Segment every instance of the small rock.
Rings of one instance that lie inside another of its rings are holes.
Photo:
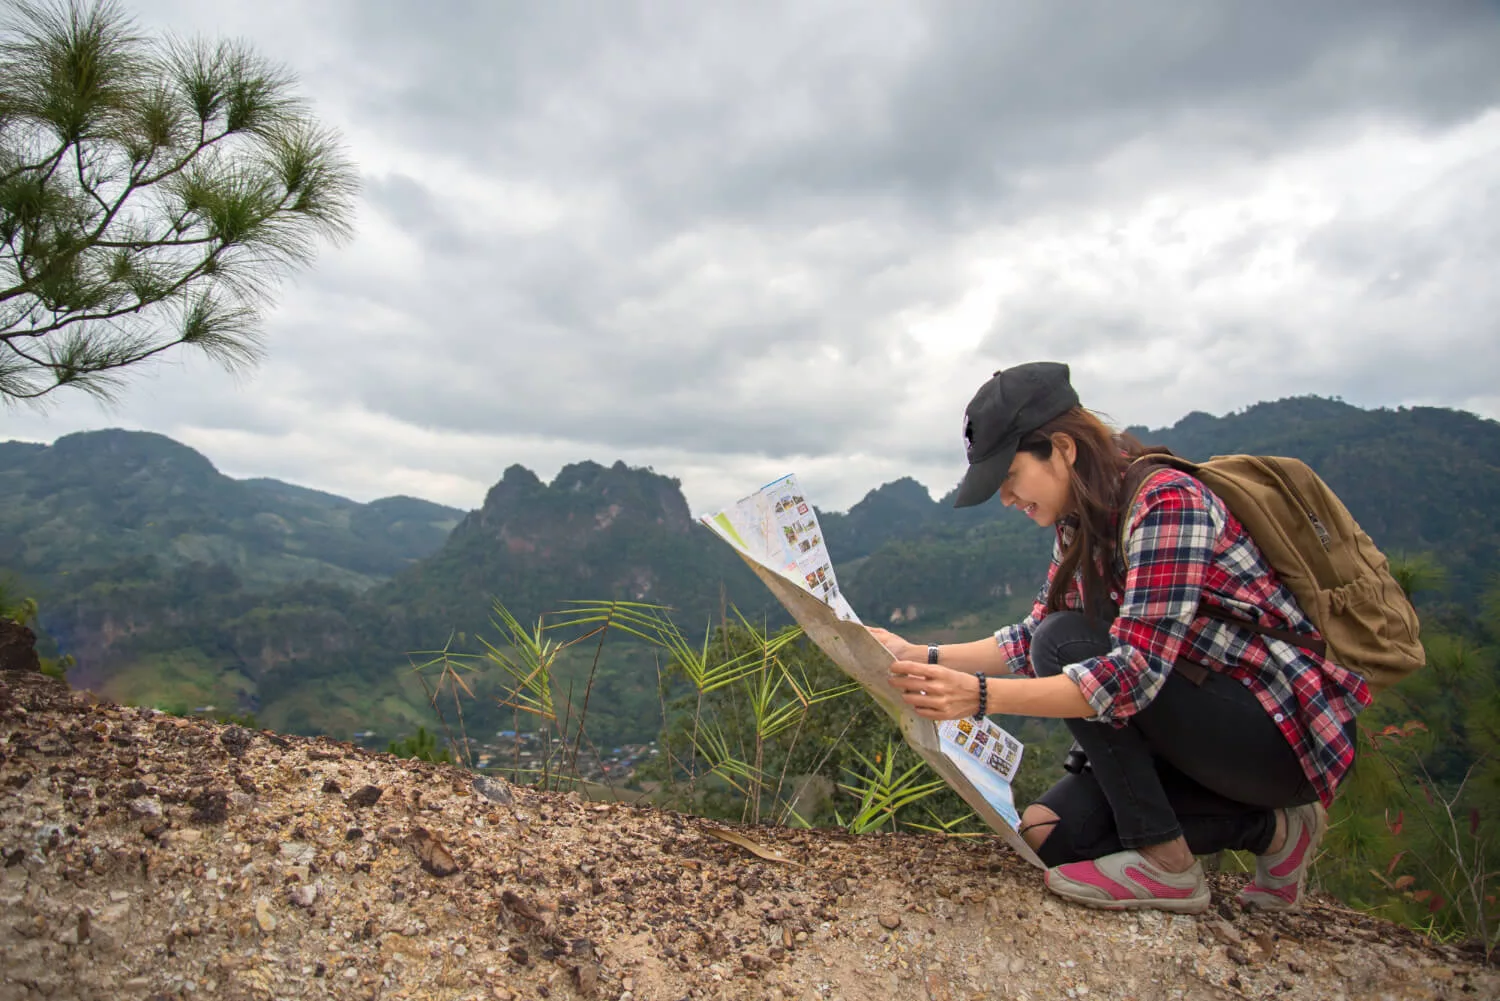
[[[162,807],[160,801],[154,797],[143,796],[129,801],[128,808],[131,816],[137,819],[158,818],[162,816]]]
[[[1020,957],[1013,957],[1010,961],[1008,969],[1011,974],[1018,974],[1024,971],[1026,964],[1024,959]]]
[[[501,900],[503,908],[502,917],[508,915],[514,919],[518,919],[525,925],[540,925],[545,923],[545,919],[534,905],[520,896],[514,891],[508,888],[502,891]]]
[[[292,886],[288,891],[288,898],[293,905],[306,909],[311,909],[317,900],[321,888],[317,882],[312,884],[300,884]]]
[[[414,829],[408,840],[408,842],[417,856],[423,869],[432,875],[442,878],[456,874],[459,868],[454,858],[440,840],[425,829],[420,827]]]
[[[591,961],[587,961],[570,967],[570,974],[577,992],[585,998],[593,997],[597,992],[599,979],[597,964]]]
[[[373,785],[366,785],[350,795],[346,801],[347,805],[353,808],[366,808],[375,805],[383,795],[384,789]]]
[[[1238,965],[1249,965],[1252,961],[1247,952],[1240,945],[1229,945],[1226,950],[1227,957]]]
[[[269,900],[263,897],[257,900],[255,907],[255,915],[256,921],[262,931],[269,934],[274,931],[277,925],[277,920],[272,912]]]
[[[1241,945],[1243,940],[1241,935],[1233,926],[1222,920],[1208,921],[1208,928],[1219,941],[1226,945]]]
[[[219,740],[232,756],[237,757],[242,756],[254,740],[254,733],[240,726],[231,726],[221,733]]]
[[[518,944],[514,944],[507,950],[507,954],[511,961],[519,965],[524,966],[529,965],[529,954],[526,948],[522,945]]]
[[[884,928],[888,930],[897,930],[901,925],[901,919],[899,915],[893,912],[884,912],[879,915],[878,920],[879,924]]]
[[[313,845],[296,841],[290,841],[280,845],[278,855],[288,864],[294,866],[305,866],[314,862],[316,857],[316,850]]]
[[[764,970],[772,968],[775,964],[769,957],[756,953],[747,951],[740,956],[742,965],[748,969],[755,970]]]
[[[149,817],[141,822],[140,830],[145,837],[153,841],[158,839],[167,832],[169,826],[163,818],[157,817]]]
[[[196,795],[189,801],[194,810],[190,818],[191,822],[201,824],[219,824],[228,818],[228,792],[221,789],[208,789]]]
[[[322,792],[326,794],[338,794],[342,792],[340,784],[334,778],[326,778],[322,786]]]
[[[473,789],[480,795],[488,800],[506,805],[510,805],[514,800],[508,785],[503,779],[483,775],[474,777],[472,784]]]

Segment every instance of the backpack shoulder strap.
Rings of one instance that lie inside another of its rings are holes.
[[[1145,455],[1134,461],[1126,473],[1121,495],[1125,500],[1120,510],[1119,545],[1120,563],[1128,570],[1126,543],[1130,512],[1138,501],[1142,488],[1151,475],[1164,468],[1171,468],[1198,477],[1202,466],[1169,453]],[[1244,619],[1218,607],[1207,604],[1200,599],[1198,614],[1241,627],[1253,632],[1309,650],[1321,656],[1325,654],[1327,644],[1321,639],[1310,637],[1287,630],[1264,626],[1257,622]],[[1285,484],[1285,475],[1278,468],[1274,473]]]
[[[1121,565],[1128,570],[1127,551],[1126,545],[1131,512],[1139,500],[1146,481],[1155,473],[1163,469],[1174,469],[1191,475],[1196,474],[1199,465],[1166,451],[1145,454],[1134,460],[1127,469],[1122,484],[1121,494],[1122,502],[1119,510],[1117,548]]]

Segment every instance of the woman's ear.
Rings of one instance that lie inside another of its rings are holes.
[[[1077,456],[1077,448],[1075,440],[1065,432],[1055,432],[1050,436],[1053,447],[1054,454],[1060,454],[1066,464],[1070,467],[1074,466]]]

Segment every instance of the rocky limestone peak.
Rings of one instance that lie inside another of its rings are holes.
[[[661,526],[673,532],[688,533],[693,523],[679,481],[645,468],[632,468],[619,461],[608,467],[589,460],[564,466],[550,484],[544,484],[533,472],[517,464],[508,468],[501,479],[488,493],[483,507],[466,519],[466,530],[507,537],[539,537],[538,542],[555,533],[577,534],[580,529],[607,529],[616,524]]]
[[[545,492],[545,484],[528,468],[519,464],[513,464],[505,469],[501,479],[488,490],[483,506],[469,517],[478,517],[487,512],[502,512],[535,500]]]
[[[404,760],[324,739],[290,737],[101,703],[40,674],[0,672],[0,997],[104,999],[324,997],[358,999],[823,999],[877,996],[895,1001],[974,998],[1181,999],[1500,996],[1500,973],[1457,948],[1438,946],[1405,929],[1317,899],[1302,914],[1255,917],[1231,906],[1242,876],[1213,875],[1216,909],[1202,917],[1097,912],[1064,904],[1043,891],[1039,874],[992,840],[714,824],[677,813],[509,786],[450,766]]]
[[[891,516],[904,515],[929,516],[936,504],[927,488],[908,475],[881,485],[864,495],[859,502],[849,509],[850,519],[862,516]]]

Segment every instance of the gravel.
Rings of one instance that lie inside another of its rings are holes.
[[[327,740],[281,736],[102,703],[41,676],[0,673],[0,1001],[40,998],[405,999],[799,999],[1010,999],[1500,998],[1500,975],[1467,953],[1321,899],[1296,916],[1242,914],[1232,904],[1236,879],[1215,873],[1216,910],[1201,918],[1093,912],[1050,898],[1034,871],[996,841],[737,826],[733,831],[788,861],[770,862],[707,832],[694,817],[506,785],[486,787],[457,767],[406,760]],[[324,793],[330,783],[356,791],[346,799]]]

